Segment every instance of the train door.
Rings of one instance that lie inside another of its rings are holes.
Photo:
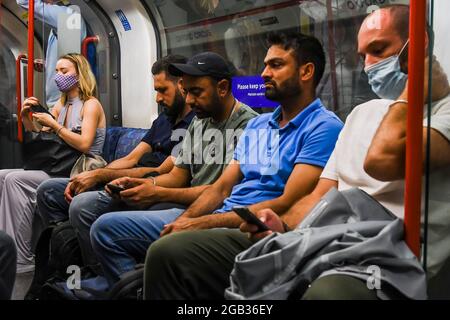
[[[27,49],[27,28],[26,24],[20,16],[20,10],[14,0],[6,0],[1,2],[0,11],[0,120],[0,169],[11,168],[20,168],[22,165],[22,150],[20,142],[18,141],[19,129],[22,125],[18,123],[18,110],[17,105],[18,99],[23,97],[26,87],[27,62],[26,59],[20,59],[20,55],[26,53]],[[39,75],[35,75],[35,90],[39,98],[43,97],[38,93],[42,91],[43,84]],[[35,42],[35,50],[37,55],[42,55],[42,49],[38,35]],[[17,75],[19,78],[19,88],[17,88]],[[18,89],[19,95],[16,94]]]

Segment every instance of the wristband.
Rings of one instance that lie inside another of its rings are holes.
[[[406,100],[400,99],[393,102],[393,103],[388,106],[390,107],[396,104],[400,103],[407,104],[408,106],[408,101]]]

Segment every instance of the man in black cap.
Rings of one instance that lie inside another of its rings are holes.
[[[160,231],[184,212],[184,209],[176,208],[165,210],[157,207],[159,203],[176,203],[187,207],[198,198],[203,191],[219,177],[233,156],[234,147],[249,120],[258,114],[250,108],[234,98],[231,91],[231,79],[235,70],[220,55],[210,52],[206,52],[193,57],[185,64],[172,63],[169,67],[169,74],[181,77],[186,97],[186,103],[196,114],[185,134],[182,146],[174,167],[169,173],[146,179],[141,179],[125,177],[112,181],[112,184],[122,187],[126,190],[115,195],[107,186],[105,190],[124,205],[111,207],[112,211],[142,209],[146,211],[127,211],[104,214],[92,225],[91,232],[92,247],[102,267],[108,283],[107,287],[112,286],[123,273],[134,269],[136,262],[143,262],[147,248],[155,240],[159,238]],[[83,284],[93,283],[88,279],[81,282],[81,288],[89,288]],[[130,239],[116,242],[116,239]]]

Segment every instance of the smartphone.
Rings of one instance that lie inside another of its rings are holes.
[[[32,112],[41,113],[46,113],[52,116],[53,120],[54,119],[56,118],[47,110],[49,109],[44,108],[42,105],[38,104],[36,105],[31,105],[30,108]]]
[[[107,184],[107,185],[109,189],[112,193],[116,195],[120,195],[120,192],[125,190],[126,189],[122,186],[115,185],[110,183]]]
[[[270,231],[270,228],[265,224],[246,207],[244,206],[234,206],[232,210],[237,214],[245,221],[248,223],[258,226],[258,232],[261,232]]]

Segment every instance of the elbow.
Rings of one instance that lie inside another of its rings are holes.
[[[89,153],[91,146],[86,144],[87,145],[82,144],[84,145],[81,145],[77,148],[76,149],[84,154]]]
[[[404,168],[404,161],[396,157],[384,155],[380,153],[371,152],[373,153],[368,153],[364,162],[364,170],[368,175],[377,180],[386,182],[389,181],[394,181],[403,178],[404,174],[402,168]]]

